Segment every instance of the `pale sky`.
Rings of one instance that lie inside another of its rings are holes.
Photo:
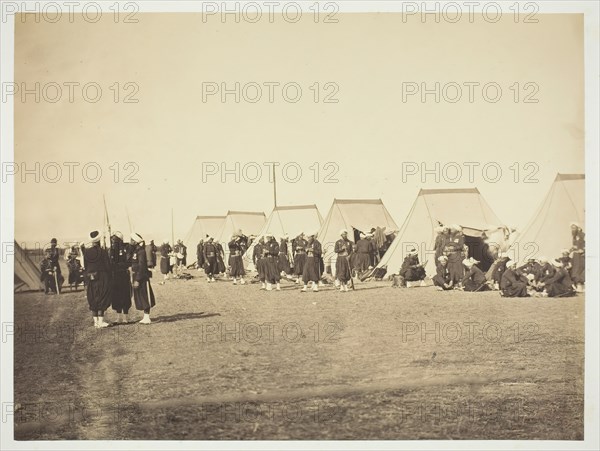
[[[229,210],[259,210],[269,214],[274,203],[266,169],[260,182],[221,183],[219,175],[202,182],[202,162],[226,163],[230,168],[252,162],[298,163],[304,173],[297,184],[278,179],[278,204],[316,204],[324,218],[334,198],[381,198],[398,224],[402,224],[420,188],[477,187],[497,214],[509,226],[524,227],[542,200],[557,173],[584,173],[583,17],[579,15],[538,15],[538,24],[514,23],[510,17],[492,25],[486,21],[424,24],[416,20],[403,23],[400,14],[339,14],[337,24],[298,22],[225,23],[213,19],[203,23],[199,14],[137,14],[139,24],[114,23],[110,17],[94,24],[78,19],[75,23],[17,22],[15,41],[15,82],[20,85],[74,82],[98,82],[104,94],[98,103],[85,102],[79,87],[71,104],[66,86],[58,103],[15,97],[15,162],[28,164],[56,162],[65,169],[58,183],[15,180],[15,237],[20,242],[85,239],[89,231],[103,226],[102,194],[106,195],[112,226],[129,234],[126,208],[137,232],[149,239],[171,236],[171,212],[174,208],[176,238],[185,236],[196,215],[223,215]],[[418,174],[402,181],[402,162],[433,164],[455,162],[465,169],[458,183],[435,182],[432,176],[423,184]],[[212,96],[203,103],[202,82],[263,84],[263,99],[256,103]],[[413,96],[403,101],[403,83],[429,85],[455,83],[463,86],[463,99],[454,103]],[[64,162],[97,163],[103,171],[99,183],[84,182],[80,169],[75,170],[75,183],[69,183]],[[322,88],[327,81],[338,85],[337,103],[314,102],[311,87],[317,81]],[[297,82],[304,92],[296,104],[282,100],[281,84]],[[480,86],[495,81],[504,90],[497,104],[484,101]],[[504,172],[497,183],[486,182],[480,168],[488,162],[496,162]],[[137,183],[123,183],[126,162],[138,164]],[[325,163],[336,163],[338,183],[323,183]],[[138,103],[123,103],[126,82],[136,83]],[[536,84],[538,103],[523,103],[527,81]],[[537,164],[536,183],[524,183],[528,161]],[[465,82],[479,83],[473,104],[468,102]],[[273,103],[268,103],[265,82],[278,82]],[[469,183],[466,162],[478,162],[474,183]],[[117,184],[110,167],[117,161],[122,169]],[[113,102],[114,82],[120,83],[121,101]],[[316,162],[321,168],[319,183],[310,167]],[[519,182],[514,181],[513,163],[520,165]],[[514,84],[519,82],[520,100],[514,103]]]

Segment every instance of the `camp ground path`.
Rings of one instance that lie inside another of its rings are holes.
[[[257,285],[235,286],[223,280],[210,285],[203,278],[169,281],[164,286],[154,285],[158,301],[149,326],[130,324],[95,330],[82,291],[47,297],[39,293],[15,294],[14,377],[16,439],[411,439],[583,439],[584,298],[556,299],[503,299],[496,293],[435,292],[432,287],[393,290],[388,282],[357,283],[356,290],[342,294],[327,286],[318,293],[301,293],[298,286],[286,281],[281,292],[261,292]]]

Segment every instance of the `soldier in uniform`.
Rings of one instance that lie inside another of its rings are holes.
[[[306,250],[307,242],[305,238],[304,233],[301,232],[293,241],[292,245],[292,249],[294,253],[294,273],[296,276],[296,284],[300,283],[301,277],[303,276],[305,261],[306,263]]]
[[[264,236],[266,237],[264,248],[265,261],[264,266],[265,269],[266,291],[272,291],[272,285],[276,283],[276,290],[280,292],[280,274],[278,262],[280,248],[275,238],[272,234],[269,233]]]
[[[52,295],[57,294],[57,289],[55,275],[55,271],[54,266],[52,260],[52,251],[50,247],[47,247],[44,252],[45,256],[40,263],[41,276],[41,280],[44,284],[45,290],[45,295]]]
[[[205,271],[207,278],[208,283],[215,282],[214,275],[218,273],[218,265],[217,254],[218,250],[213,238],[209,236],[206,241],[203,248],[203,256],[205,263]]]
[[[243,247],[243,242],[240,236],[234,234],[228,244],[230,254],[229,258],[230,274],[233,279],[233,284],[236,285],[238,277],[240,280],[240,284],[245,284],[244,278],[245,272],[242,257],[244,252]]]
[[[585,234],[580,226],[576,223],[571,223],[572,247],[571,277],[573,282],[576,286],[576,292],[584,292],[585,276]]]
[[[502,274],[501,278],[500,287],[501,293],[503,297],[528,297],[529,295],[527,290],[528,284],[527,278],[520,273],[516,268],[516,263],[513,259],[506,262],[506,268]]]
[[[68,282],[72,291],[73,289],[77,290],[78,285],[83,282],[83,270],[81,262],[78,256],[77,250],[77,246],[73,246],[70,251],[68,255],[67,262],[67,267],[69,271]]]
[[[60,255],[59,249],[57,247],[57,239],[52,237],[50,245],[50,258],[53,267],[57,274],[57,278],[60,280],[62,277],[62,273],[61,268],[59,263]]]
[[[348,283],[351,279],[351,272],[349,258],[353,248],[353,243],[348,238],[348,231],[344,229],[340,231],[341,238],[337,240],[334,247],[334,251],[337,255],[336,264],[336,281],[338,281],[340,285],[340,291],[348,291]]]
[[[438,264],[436,267],[436,275],[432,279],[433,283],[437,290],[441,291],[450,290],[453,288],[453,283],[450,279],[448,270],[447,266],[448,262],[448,258],[442,254],[438,259]]]
[[[424,286],[424,281],[426,274],[423,264],[420,264],[417,249],[411,248],[408,255],[405,258],[399,272],[403,284],[408,287],[412,286],[411,282],[420,282],[421,286]]]
[[[163,285],[168,278],[171,271],[170,261],[170,257],[172,252],[172,248],[169,244],[168,239],[165,239],[160,247],[160,270],[163,275],[163,281],[159,283]]]
[[[152,239],[149,244],[146,245],[146,253],[148,265],[148,268],[153,270],[156,266],[156,258],[157,248]]]
[[[290,260],[288,255],[289,253],[289,237],[290,236],[286,235],[281,238],[279,246],[278,268],[280,275],[286,274],[284,275],[290,276],[291,274]]]
[[[205,264],[203,251],[204,245],[204,240],[200,238],[199,244],[198,242],[196,250],[197,257],[197,261],[196,265],[199,272],[200,271],[204,268],[204,264]]]
[[[320,280],[320,262],[322,251],[321,243],[316,238],[316,231],[308,235],[308,239],[306,247],[306,254],[307,254],[303,272],[303,281],[304,285],[301,291],[306,293],[308,286],[308,282],[312,282],[312,290],[316,292],[318,291],[318,283]]]
[[[152,272],[148,269],[144,242],[143,238],[137,233],[132,233],[130,243],[132,250],[131,270],[133,294],[136,307],[137,310],[143,310],[144,314],[143,319],[138,323],[145,324],[151,324],[150,315],[151,308],[155,306],[155,297],[149,280],[152,276]]]
[[[265,283],[266,279],[265,270],[265,262],[264,258],[265,250],[265,246],[264,237],[261,236],[256,244],[253,249],[253,253],[252,257],[259,279],[261,283],[261,289],[266,289],[266,285]]]
[[[91,244],[84,247],[85,275],[87,281],[86,292],[87,299],[94,321],[95,328],[102,328],[110,326],[104,320],[104,313],[111,304],[111,266],[108,252],[100,246],[101,236],[97,230],[90,233]]]
[[[129,269],[130,265],[130,256],[129,246],[123,240],[123,235],[119,232],[115,232],[111,238],[111,245],[109,254],[112,272],[112,278],[111,301],[112,308],[119,316],[118,323],[128,323],[128,313],[132,303],[131,299],[132,291]]]

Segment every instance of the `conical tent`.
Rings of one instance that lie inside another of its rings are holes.
[[[426,272],[428,276],[433,276],[435,272],[434,249],[435,235],[434,228],[441,225],[458,225],[462,227],[465,236],[478,238],[483,236],[483,232],[489,236],[505,229],[503,224],[492,210],[476,188],[467,189],[421,189],[400,231],[379,263],[378,267],[387,266],[388,272],[394,273],[399,270],[409,250],[413,248],[418,249],[421,262],[427,261]],[[503,238],[505,233],[499,233]]]
[[[207,235],[216,237],[222,228],[225,221],[226,216],[197,216],[191,228],[185,237],[184,244],[189,247],[193,247],[197,245],[200,240],[204,240]]]
[[[298,235],[302,232],[309,232],[317,230],[324,221],[315,204],[312,205],[282,206],[274,208],[261,230],[257,235],[257,239],[267,233],[273,234],[278,240],[285,235],[289,235],[290,240]],[[247,265],[252,264],[252,255],[256,239],[251,247],[249,248],[244,256],[244,260]]]
[[[511,249],[514,253],[514,257],[518,262],[523,262],[530,258],[537,258],[541,257],[554,258],[560,257],[562,249],[570,249],[572,245],[570,226],[571,221],[577,223],[585,230],[585,174],[562,174],[558,173],[548,193],[531,220],[519,235]]]
[[[381,199],[334,199],[333,203],[324,222],[318,232],[317,238],[321,242],[323,249],[323,257],[326,265],[331,265],[333,272],[335,268],[336,255],[333,251],[335,243],[340,237],[340,230],[344,229],[348,230],[348,238],[352,241],[354,241],[353,229],[368,232],[373,228],[386,228],[386,231],[398,230],[398,226],[387,210]]]
[[[33,262],[15,240],[14,245],[14,292],[33,291],[39,291],[44,289],[41,279],[41,271]]]

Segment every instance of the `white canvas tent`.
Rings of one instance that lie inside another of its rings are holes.
[[[333,203],[320,229],[319,229],[317,238],[321,242],[323,249],[323,256],[326,266],[331,265],[333,273],[335,269],[336,254],[333,251],[335,243],[340,237],[339,233],[342,228],[348,230],[348,238],[352,241],[354,241],[353,229],[369,233],[372,228],[385,228],[387,232],[398,229],[398,226],[387,210],[381,199],[334,199]]]
[[[233,233],[241,229],[244,235],[257,235],[265,224],[267,218],[263,212],[228,211],[222,226],[216,237],[216,241],[221,243],[226,253],[228,252],[227,245]]]
[[[570,249],[572,245],[570,222],[576,222],[585,230],[585,174],[562,174],[558,173],[548,193],[528,224],[518,236],[511,249],[516,260],[523,263],[528,258],[537,258],[541,257],[554,258],[560,257],[562,249]]]
[[[426,272],[429,277],[435,275],[434,247],[435,237],[434,227],[455,224],[461,226],[466,237],[481,238],[484,233],[488,236],[497,234],[505,229],[503,224],[492,210],[476,188],[466,189],[421,189],[405,221],[395,239],[388,250],[379,263],[378,267],[387,266],[388,273],[396,273],[400,268],[409,250],[414,247],[419,251],[419,258],[421,262],[427,261]],[[505,233],[499,233],[503,238]]]
[[[14,245],[14,292],[33,291],[39,291],[44,289],[41,279],[41,271],[33,262],[15,240]]]
[[[184,244],[190,248],[195,247],[200,241],[205,239],[207,235],[214,237],[219,233],[225,221],[226,216],[197,216],[192,226],[184,239]]]
[[[250,268],[252,264],[252,255],[254,247],[258,239],[266,233],[270,233],[274,235],[278,241],[282,237],[287,234],[292,239],[297,236],[302,232],[309,232],[318,230],[323,222],[323,218],[315,204],[311,205],[280,206],[273,209],[266,222],[258,234],[256,239],[244,255],[244,261]]]

